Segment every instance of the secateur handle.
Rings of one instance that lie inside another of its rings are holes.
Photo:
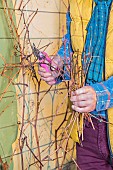
[[[40,66],[46,70],[48,72],[50,72],[50,70],[47,64],[45,62],[47,61],[51,66],[51,61],[53,60],[51,60],[46,52],[40,52],[40,56],[39,63],[40,61]],[[41,60],[41,58],[42,58],[42,59]]]
[[[40,66],[44,68],[47,72],[50,72],[50,70],[47,64],[46,65],[46,60],[51,66],[51,61],[52,61],[49,57],[47,53],[43,51],[43,52],[38,50],[38,47],[37,49],[35,45],[34,42],[32,47],[33,53],[37,58],[39,60]]]

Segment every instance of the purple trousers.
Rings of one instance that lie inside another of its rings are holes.
[[[80,169],[83,170],[113,170],[113,166],[112,168],[109,162],[109,152],[107,138],[106,127],[106,123],[100,122],[94,118],[92,119],[95,129],[95,131],[92,127],[91,123],[87,121],[86,120],[84,131],[84,139],[82,142],[82,146],[78,144],[77,145],[77,163]]]

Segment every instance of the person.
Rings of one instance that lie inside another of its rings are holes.
[[[93,115],[92,119],[95,129],[93,129],[91,124],[87,119],[85,122],[84,135],[84,139],[82,142],[82,146],[78,143],[76,144],[77,156],[77,164],[81,170],[109,170],[113,169],[113,105],[113,53],[112,49],[113,43],[113,7],[112,0],[84,0],[69,0],[69,10],[67,13],[67,34],[63,37],[63,41],[62,45],[57,54],[52,60],[51,65],[56,69],[58,65],[61,69],[65,69],[64,63],[64,56],[69,57],[72,52],[75,57],[78,50],[82,55],[77,59],[82,62],[82,66],[85,71],[85,62],[89,62],[92,56],[91,62],[88,68],[85,84],[86,85],[78,89],[71,95],[70,99],[72,102],[72,109],[76,111],[81,113],[85,112],[89,112]],[[43,68],[39,66],[39,73],[42,80],[46,81],[49,85],[53,85],[62,81],[58,74],[53,74],[55,69],[52,69],[48,72]],[[64,79],[68,80],[70,79],[69,75],[64,75]]]

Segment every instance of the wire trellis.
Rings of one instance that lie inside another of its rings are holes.
[[[14,169],[31,170],[39,169],[42,170],[53,170],[57,169],[60,170],[75,169],[77,165],[75,158],[76,152],[75,147],[75,143],[72,139],[71,133],[77,125],[77,139],[79,143],[81,133],[83,138],[83,123],[84,115],[89,116],[88,112],[81,114],[71,110],[69,99],[72,91],[84,86],[87,72],[92,59],[92,57],[87,64],[85,73],[82,67],[78,62],[78,58],[82,55],[78,49],[75,55],[70,54],[70,65],[66,65],[66,74],[68,70],[71,74],[71,81],[63,81],[60,85],[50,86],[41,80],[38,74],[38,65],[40,64],[33,52],[32,48],[33,42],[39,50],[48,52],[47,53],[51,56],[56,54],[61,44],[61,39],[65,33],[65,16],[68,9],[69,2],[62,0],[49,0],[51,1],[43,0],[40,1],[36,0],[12,0],[13,6],[6,0],[1,0],[1,5],[0,9],[4,15],[10,35],[5,37],[0,37],[1,41],[5,39],[9,40],[13,40],[13,45],[11,59],[7,62],[4,55],[0,55],[2,63],[0,66],[0,73],[2,78],[6,79],[5,83],[6,85],[0,96],[1,101],[7,100],[10,102],[0,111],[0,115],[5,114],[6,110],[10,113],[14,112],[16,121],[11,124],[6,124],[0,128],[2,134],[3,129],[18,128],[18,134],[16,129],[15,132],[15,138],[9,147],[11,148],[13,143],[13,151],[6,155],[4,150],[5,146],[2,146],[3,153],[0,162],[6,170],[10,168]],[[17,102],[18,107],[11,110],[10,107],[16,105]],[[10,91],[10,86],[13,86],[13,90]],[[54,31],[50,28],[54,26]],[[64,70],[59,70],[60,74]],[[16,61],[12,61],[14,57]],[[13,114],[8,115],[9,117]],[[13,161],[14,167],[12,164]]]

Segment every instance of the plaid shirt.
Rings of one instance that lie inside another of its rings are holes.
[[[107,112],[105,112],[108,108],[113,107],[113,77],[111,77],[107,80],[106,81],[102,81],[103,64],[105,52],[104,50],[103,52],[103,47],[105,47],[105,44],[104,45],[103,43],[102,50],[99,50],[100,53],[98,54],[97,47],[104,41],[104,43],[105,43],[106,39],[106,34],[103,41],[103,37],[101,41],[101,36],[100,38],[101,42],[96,44],[99,45],[97,46],[96,46],[93,52],[95,56],[95,54],[99,56],[101,60],[96,59],[94,58],[89,70],[86,82],[88,86],[89,85],[93,87],[93,88],[96,92],[97,96],[97,100],[96,109],[92,112],[91,113],[97,116],[100,115],[104,117],[105,117],[106,113]],[[71,19],[68,11],[66,18],[67,18],[67,34],[63,37],[62,41],[63,41],[62,45],[58,52],[58,55],[61,56],[62,59],[64,59],[64,56],[69,57],[71,52],[73,52],[71,45],[70,29],[70,25]],[[107,29],[105,29],[105,22],[108,22],[108,18],[109,12],[108,14],[108,9],[104,9],[107,14],[107,17],[105,18],[105,13],[102,12],[100,10],[100,16],[102,16],[102,13],[103,13],[105,19],[104,21],[100,19],[101,24],[104,24],[104,27],[101,27],[99,23],[100,30],[103,29],[105,35],[107,32]],[[87,39],[88,39],[90,35],[88,34],[87,34],[85,48],[86,52],[88,53],[87,48],[88,50],[88,45],[89,41]],[[69,74],[65,72],[64,78],[65,80],[69,80],[70,79]],[[94,33],[95,22],[93,21],[91,26]],[[94,19],[95,11],[94,14],[92,17],[89,23],[90,25],[92,18],[94,21],[95,17]],[[92,47],[97,42],[93,41],[91,42],[93,42]],[[101,2],[102,4],[100,9],[102,8],[104,4]],[[89,28],[88,33],[91,31],[90,28]],[[58,83],[62,80],[58,79]],[[97,69],[99,68],[97,67],[101,67],[101,69]],[[110,2],[108,5],[110,6]],[[96,77],[95,78],[95,79],[92,78]],[[104,2],[106,3],[105,0]],[[96,9],[94,9],[95,10],[96,12]],[[95,75],[97,76],[92,76]],[[89,25],[87,26],[89,27]],[[69,62],[68,64],[70,64]],[[100,4],[100,1],[99,2]],[[107,28],[107,25],[106,26]],[[95,30],[96,32],[96,29]],[[65,63],[65,60],[64,61]],[[101,73],[100,71],[101,70]],[[97,71],[99,72],[96,72]]]

